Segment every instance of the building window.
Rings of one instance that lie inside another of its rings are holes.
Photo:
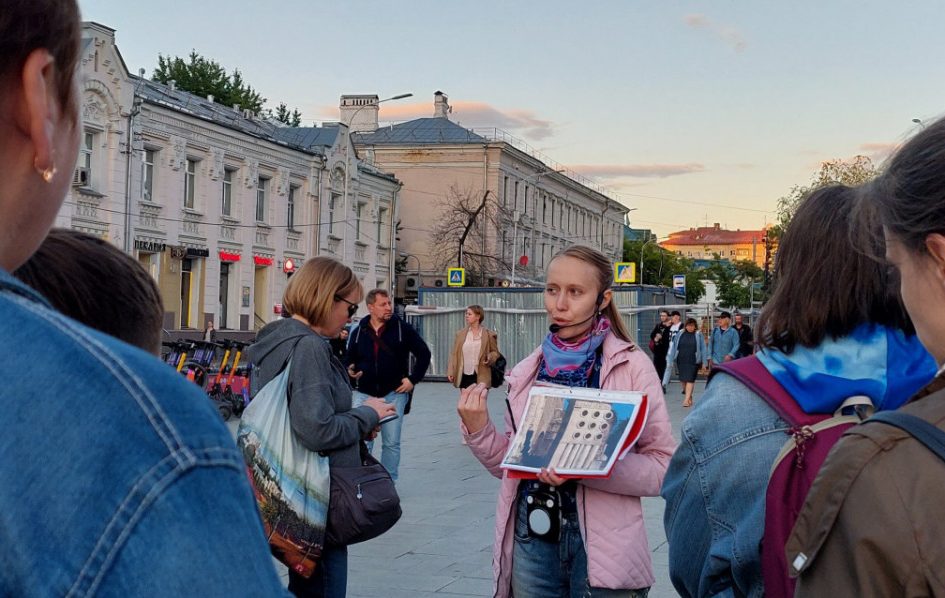
[[[355,240],[361,240],[361,223],[362,213],[364,205],[363,203],[358,202],[355,207]]]
[[[515,180],[514,185],[514,210],[517,211],[519,210],[519,182]]]
[[[296,195],[298,190],[298,186],[290,186],[289,189],[287,203],[287,228],[290,230],[294,230],[295,216],[295,212],[296,204],[295,206]]]
[[[93,161],[92,157],[94,144],[94,139],[95,135],[92,133],[86,132],[83,137],[83,142],[80,149],[79,166],[87,170],[89,186],[92,182],[92,169]]]
[[[225,167],[223,176],[221,210],[223,216],[232,216],[232,198],[233,176],[234,170],[226,168]]]
[[[505,176],[504,178],[502,200],[502,207],[506,207],[508,204],[509,181],[509,177]]]
[[[257,222],[266,222],[267,206],[267,191],[269,182],[269,178],[259,177],[257,186],[256,205],[255,215]]]
[[[153,184],[155,157],[155,151],[146,149],[144,152],[144,158],[142,166],[142,196],[145,201],[153,201]]]
[[[387,208],[379,208],[378,212],[377,227],[377,241],[378,245],[387,246],[386,239],[384,235],[384,224],[386,220]]]
[[[328,206],[328,231],[331,235],[334,231],[335,212],[338,200],[340,199],[340,194],[332,193],[329,199]]]
[[[523,213],[525,214],[529,213],[528,212],[529,187],[526,184],[524,187],[524,206]]]
[[[542,220],[543,224],[548,224],[548,206],[547,197],[543,197],[542,202]]]
[[[189,159],[186,162],[186,168],[184,178],[184,207],[188,209],[194,209],[195,195],[195,184],[196,180],[195,176],[196,172],[196,161]]]

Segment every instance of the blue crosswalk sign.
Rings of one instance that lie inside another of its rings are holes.
[[[448,271],[448,279],[447,277],[448,286],[464,286],[465,280],[465,272],[464,268],[449,268]]]

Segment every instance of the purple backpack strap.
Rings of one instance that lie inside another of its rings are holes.
[[[720,371],[735,378],[753,392],[765,400],[774,411],[792,427],[799,427],[816,423],[825,417],[821,414],[806,414],[792,397],[771,374],[755,355],[753,355],[713,366],[709,379]]]

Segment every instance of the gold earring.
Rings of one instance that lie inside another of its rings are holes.
[[[57,172],[55,165],[53,165],[44,169],[39,166],[35,157],[34,159],[34,168],[37,172],[43,179],[45,183],[50,183]]]

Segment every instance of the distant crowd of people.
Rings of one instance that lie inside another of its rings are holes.
[[[706,338],[695,319],[664,310],[650,336],[651,361],[629,331],[611,292],[612,263],[596,249],[575,245],[558,252],[546,267],[543,300],[550,326],[539,345],[504,376],[508,402],[503,423],[494,422],[486,405],[500,356],[498,332],[486,327],[486,310],[471,304],[450,348],[445,377],[457,388],[460,435],[475,458],[500,481],[495,519],[494,596],[503,597],[644,597],[655,581],[641,497],[663,496],[672,585],[681,596],[945,596],[945,523],[936,499],[945,483],[945,381],[945,320],[938,311],[945,302],[945,119],[923,128],[894,153],[877,179],[856,188],[836,184],[816,191],[802,202],[779,244],[773,294],[752,326],[724,311]],[[0,229],[0,332],[5,348],[0,364],[0,454],[0,596],[345,596],[347,584],[347,545],[324,545],[312,576],[290,569],[288,589],[279,581],[244,458],[205,395],[157,358],[163,309],[156,284],[137,262],[100,238],[51,227],[71,182],[82,128],[79,113],[80,16],[75,0],[0,0]],[[381,436],[380,461],[392,480],[398,480],[404,419],[432,358],[428,345],[395,310],[386,289],[365,290],[351,268],[329,257],[313,257],[292,276],[283,296],[284,317],[263,327],[247,353],[255,372],[254,393],[287,370],[287,434],[334,471],[364,465],[366,444]],[[500,467],[532,390],[541,385],[645,393],[647,416],[640,438],[606,477],[569,478],[543,468],[534,479],[519,478]],[[684,406],[693,406],[693,386],[700,369],[709,372],[705,392],[683,422],[677,447],[663,394],[674,368],[683,384]],[[548,502],[553,521],[536,520],[535,505]],[[363,301],[369,316],[351,325]],[[202,333],[209,342],[216,337],[211,323]],[[790,476],[776,478],[787,457]]]

